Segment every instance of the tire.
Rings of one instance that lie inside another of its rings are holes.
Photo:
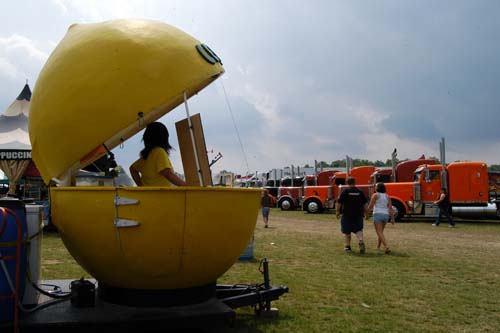
[[[280,210],[289,211],[295,209],[295,206],[293,202],[290,198],[285,198],[281,200],[280,199],[279,206],[282,209]]]
[[[305,205],[305,210],[309,213],[313,214],[322,213],[323,209],[323,207],[320,201],[316,199],[312,199],[308,201],[307,201]]]
[[[404,206],[401,202],[397,201],[393,200],[395,201],[392,201],[392,205],[395,212],[395,221],[400,222],[405,215],[406,215],[406,211]]]

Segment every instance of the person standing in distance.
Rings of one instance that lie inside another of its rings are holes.
[[[270,209],[273,205],[273,199],[268,190],[266,189],[262,190],[261,203],[262,215],[265,226],[263,227],[268,228],[268,221],[270,210]]]
[[[140,158],[131,165],[129,169],[132,177],[137,186],[172,186],[172,184],[179,186],[187,186],[186,182],[177,176],[174,171],[169,158],[169,153],[172,148],[168,141],[169,135],[167,128],[163,123],[157,122],[153,122],[147,126],[143,136],[144,148],[140,153]]]
[[[365,246],[363,238],[363,220],[366,213],[367,216],[367,199],[363,192],[356,187],[354,178],[348,178],[346,183],[350,186],[341,193],[337,202],[336,213],[337,218],[339,218],[341,210],[343,210],[341,221],[341,231],[345,237],[345,245],[344,250],[347,252],[351,252],[351,233],[355,233],[359,243],[359,250],[361,254],[365,253]]]
[[[438,210],[436,220],[434,224],[431,225],[437,227],[440,223],[440,219],[442,214],[446,217],[447,217],[450,229],[455,227],[455,223],[454,223],[450,213],[451,208],[451,204],[449,198],[446,188],[442,188],[439,196],[437,200],[432,203],[439,205],[438,206]]]

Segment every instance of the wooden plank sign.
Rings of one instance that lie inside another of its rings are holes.
[[[188,121],[187,118],[180,121],[175,124],[178,138],[179,145],[186,181],[189,186],[212,186],[212,180],[206,148],[205,139],[202,126],[200,114],[195,114],[190,117],[194,138],[194,149]],[[199,162],[200,171],[198,170],[195,155],[195,151]],[[202,183],[200,184],[199,171],[201,174]]]

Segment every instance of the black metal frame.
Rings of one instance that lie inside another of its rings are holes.
[[[68,293],[57,300],[48,301],[40,305],[38,310],[24,314],[19,322],[23,332],[56,332],[66,332],[70,327],[77,328],[82,332],[93,332],[97,329],[122,327],[121,329],[132,329],[131,332],[144,327],[157,328],[200,328],[206,325],[226,325],[234,321],[235,317],[234,309],[246,306],[252,306],[256,314],[267,313],[272,313],[271,302],[279,299],[280,296],[289,291],[287,286],[271,286],[269,276],[269,263],[265,257],[260,263],[259,270],[263,275],[264,283],[253,285],[245,285],[239,284],[231,285],[211,284],[212,296],[208,300],[190,305],[184,305],[178,304],[171,306],[166,305],[150,308],[146,306],[122,305],[109,302],[96,295],[96,301],[95,306],[79,307],[75,308],[74,302],[69,300],[73,295]],[[12,328],[12,322],[0,323],[0,332]]]
[[[280,296],[289,291],[288,286],[270,286],[269,271],[269,263],[265,257],[261,262],[258,270],[263,274],[264,280],[263,284],[253,285],[216,285],[216,297],[226,305],[233,309],[245,306],[253,306],[256,312],[259,313],[263,310],[266,311],[271,311],[271,301],[278,300]]]

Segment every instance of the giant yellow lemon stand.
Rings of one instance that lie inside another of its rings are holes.
[[[189,35],[167,24],[146,20],[118,20],[93,24],[73,25],[48,59],[36,83],[31,103],[29,127],[33,158],[46,183],[57,183],[50,190],[52,220],[59,230],[63,242],[76,261],[98,281],[101,298],[112,302],[144,306],[158,306],[171,305],[168,295],[184,295],[184,300],[174,301],[174,305],[200,301],[213,296],[216,280],[232,266],[249,242],[254,229],[259,207],[260,191],[248,189],[197,187],[150,188],[146,187],[73,187],[75,172],[99,158],[195,94],[224,73],[220,59],[212,50]]]

